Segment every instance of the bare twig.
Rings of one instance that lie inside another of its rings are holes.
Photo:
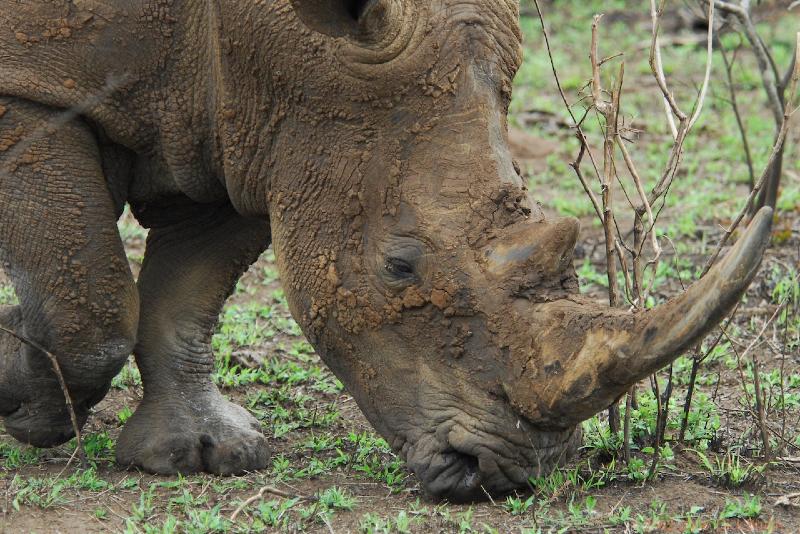
[[[763,393],[760,388],[760,378],[759,373],[760,371],[759,362],[755,351],[753,353],[752,359],[753,363],[753,376],[755,400],[757,412],[759,428],[762,435],[764,456],[766,461],[769,461],[770,450],[769,441],[769,436],[766,425],[765,418],[763,398]],[[741,357],[743,359],[751,352],[757,343],[763,336],[769,326],[781,312],[786,303],[782,302],[778,307],[770,318],[764,325],[761,330],[744,351]]]
[[[571,119],[578,139],[581,145],[581,155],[571,165],[575,170],[582,185],[592,201],[596,212],[602,223],[604,219],[599,208],[599,204],[591,191],[588,184],[579,168],[584,152],[588,155],[596,177],[602,183],[601,173],[598,166],[597,161],[592,151],[581,125],[582,121],[578,121],[574,114],[562,87],[551,49],[549,36],[541,7],[538,0],[533,0],[541,26],[551,68],[558,91],[565,108]],[[618,234],[619,229],[614,219],[614,224]]]
[[[623,457],[626,463],[630,462],[631,453],[630,440],[631,418],[631,413],[633,406],[633,399],[635,394],[636,384],[628,392],[626,395],[626,407],[623,425]]]
[[[781,75],[771,54],[763,40],[758,33],[751,15],[750,2],[742,0],[735,2],[713,0],[720,10],[733,15],[739,23],[744,34],[751,46],[761,75],[762,84],[767,96],[768,109],[772,112],[776,127],[776,132],[780,129],[785,112],[786,88],[790,85],[794,68],[797,62],[797,48],[785,74]],[[779,187],[783,171],[783,150],[780,150],[772,161],[769,170],[770,176],[765,187],[758,197],[758,202],[751,204],[750,215],[754,213],[755,209],[765,206],[776,207]],[[787,98],[792,99],[794,91],[789,91]]]
[[[659,243],[655,227],[656,220],[653,214],[651,205],[644,190],[642,180],[630,154],[621,136],[617,133],[616,140],[622,154],[624,161],[633,180],[642,205],[641,208],[636,209],[637,217],[642,210],[647,214],[650,227],[651,243],[654,254],[653,258],[647,262],[647,266],[653,266],[653,271],[657,269],[657,264],[662,254],[662,249]],[[633,246],[637,257],[642,254],[642,249],[641,244]],[[644,244],[644,238],[640,242]],[[642,295],[636,297],[641,299]]]
[[[600,75],[600,61],[598,55],[598,44],[599,38],[598,31],[600,21],[603,15],[598,14],[594,16],[591,29],[592,33],[590,51],[590,59],[592,67],[592,78],[591,87],[593,104],[598,111],[604,115],[608,114],[610,110],[609,103],[604,101],[602,97],[602,89]]]
[[[0,331],[7,333],[25,344],[46,355],[52,366],[64,395],[67,408],[75,435],[77,447],[82,467],[87,468],[89,466],[82,440],[80,429],[70,393],[57,359],[52,353],[37,343],[3,326],[0,326]]]
[[[793,502],[796,499],[800,498],[800,492],[796,492],[781,496],[775,500],[775,506],[796,507],[800,507],[800,504]]]
[[[700,365],[709,357],[719,344],[723,337],[725,329],[730,325],[738,310],[741,302],[738,302],[726,321],[725,326],[721,327],[721,332],[708,348],[702,356],[699,354],[700,350],[699,344],[695,350],[690,378],[684,404],[683,416],[679,433],[678,441],[682,443],[685,438],[685,433],[688,427],[688,421],[697,377]]]
[[[56,477],[56,480],[60,479],[61,477],[64,473],[69,467],[79,453],[81,448],[77,447],[73,450],[73,451],[71,455],[65,465]]]
[[[596,196],[587,182],[581,170],[581,163],[584,156],[587,152],[587,147],[583,142],[580,146],[580,151],[575,161],[570,164],[577,176],[585,192],[589,198],[599,220],[603,220],[602,210]]]
[[[230,517],[230,522],[235,522],[238,516],[249,506],[256,501],[263,498],[266,494],[270,494],[287,499],[299,499],[305,501],[317,501],[317,497],[312,497],[293,495],[278,489],[272,486],[263,486],[258,492],[247,499],[240,505],[235,510]]]
[[[624,62],[620,63],[620,68],[616,83],[612,90],[610,102],[604,100],[600,76],[599,41],[599,25],[602,15],[594,15],[592,26],[592,36],[590,52],[590,59],[592,67],[592,80],[591,85],[592,105],[602,115],[605,126],[602,185],[602,203],[603,207],[602,222],[605,236],[609,305],[616,308],[619,304],[619,290],[617,278],[617,267],[615,254],[620,253],[620,261],[625,262],[614,236],[615,221],[613,209],[613,184],[617,176],[614,153],[615,142],[619,128],[619,111],[624,73]],[[615,435],[620,429],[620,416],[618,404],[614,402],[609,408],[608,415],[610,429]]]
[[[578,139],[585,148],[594,169],[596,176],[600,179],[600,173],[599,168],[582,129],[574,114],[563,90],[552,53],[547,29],[543,13],[539,4],[538,0],[534,0],[534,4],[536,8],[539,20],[541,25],[549,60],[556,84],[561,98],[577,132]]]
[[[662,94],[665,104],[667,117],[674,139],[678,139],[678,130],[674,118],[677,117],[682,121],[686,121],[686,115],[681,111],[667,85],[661,57],[660,39],[659,35],[660,31],[660,20],[665,6],[666,0],[660,0],[659,6],[656,6],[656,0],[651,0],[652,37],[650,51],[650,66]]]
[[[756,407],[757,419],[762,439],[762,443],[764,460],[768,462],[770,457],[770,453],[769,434],[768,434],[765,420],[764,393],[761,388],[760,377],[760,363],[755,350],[752,355],[752,365],[754,392]]]
[[[727,81],[727,85],[729,90],[731,107],[733,111],[741,138],[749,175],[749,182],[751,191],[755,186],[755,172],[747,134],[739,108],[732,72],[733,64],[729,59],[720,39],[718,39],[719,48],[725,67]]]
[[[673,389],[673,374],[674,366],[670,363],[667,382],[663,395],[659,396],[659,388],[657,374],[652,374],[651,379],[653,386],[653,392],[657,399],[657,408],[656,431],[653,450],[653,456],[650,468],[647,475],[648,480],[652,479],[655,475],[660,461],[661,448],[665,438],[666,428],[669,415],[669,405]]]
[[[789,128],[792,116],[796,110],[791,100],[784,105],[782,123],[765,168],[760,178],[751,192],[744,207],[733,222],[726,230],[717,247],[704,268],[702,275],[706,274],[715,263],[730,237],[747,214],[748,208],[753,202],[770,175],[774,163],[781,153]],[[800,57],[796,56],[789,94],[793,95],[797,92],[798,82],[800,82]],[[800,32],[796,37],[796,48],[800,48]]]
[[[693,127],[701,114],[707,92],[712,69],[714,33],[714,24],[715,2],[709,2],[708,21],[707,44],[707,50],[706,65],[703,83],[694,111],[689,121],[687,128],[689,130]]]
[[[759,36],[749,10],[749,4],[736,3],[720,0],[716,0],[712,3],[721,10],[735,16],[742,27],[744,33],[753,49],[762,78],[763,84],[768,97],[769,109],[773,114],[776,124],[780,124],[784,109],[783,102],[779,92],[779,79],[771,66],[774,62]]]
[[[660,441],[660,420],[662,412],[662,398],[660,392],[657,373],[650,376],[651,388],[653,394],[656,401],[656,407],[657,415],[653,449],[654,449],[652,461],[647,475],[647,479],[650,480],[654,477],[660,457],[659,443]]]
[[[659,181],[653,190],[649,201],[652,206],[668,191],[682,161],[684,143],[691,129],[696,122],[702,110],[711,70],[713,47],[713,19],[714,5],[709,7],[710,18],[708,27],[706,68],[703,85],[694,107],[694,111],[690,117],[680,109],[672,94],[667,87],[660,54],[659,34],[660,20],[666,0],[662,0],[656,9],[655,0],[651,0],[651,14],[653,29],[653,33],[650,57],[650,66],[655,78],[664,98],[669,104],[667,114],[674,140],[667,166]],[[679,119],[679,125],[675,127],[673,115]]]
[[[614,158],[615,139],[618,134],[619,108],[621,91],[624,77],[624,61],[620,66],[617,83],[612,93],[612,100],[608,106],[602,104],[604,112],[598,107],[599,111],[604,114],[605,122],[604,165],[602,188],[603,216],[603,223],[605,234],[605,239],[607,266],[607,275],[609,286],[609,305],[616,308],[619,304],[619,294],[614,243],[615,239],[613,229],[614,224],[613,205],[613,185],[616,174],[616,168]],[[593,26],[593,31],[597,30]]]

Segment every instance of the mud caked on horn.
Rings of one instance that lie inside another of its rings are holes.
[[[515,315],[526,322],[530,335],[512,350],[512,375],[503,385],[512,405],[518,413],[544,428],[569,428],[601,411],[625,393],[632,385],[668,364],[717,325],[736,304],[756,274],[771,233],[772,209],[763,207],[754,217],[745,233],[720,262],[682,294],[653,309],[636,312],[612,309],[576,295],[555,301],[532,305],[528,302],[516,301]]]

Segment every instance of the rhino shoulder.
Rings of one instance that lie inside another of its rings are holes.
[[[134,118],[136,105],[131,88],[154,76],[158,69],[159,49],[163,48],[163,30],[153,21],[160,19],[148,15],[147,5],[155,3],[141,0],[0,0],[0,95],[17,97],[58,108],[78,108],[81,113],[91,116],[109,130],[121,129],[120,135],[124,136],[125,122]]]

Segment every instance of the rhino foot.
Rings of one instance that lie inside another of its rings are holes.
[[[121,466],[137,467],[149,472],[159,474],[185,474],[203,472],[221,475],[229,475],[262,469],[268,465],[270,453],[267,441],[260,431],[260,423],[243,408],[228,401],[215,389],[198,394],[178,397],[171,395],[167,398],[145,398],[140,406],[124,427],[117,444],[117,461]]]
[[[74,429],[61,387],[47,360],[43,355],[29,351],[16,337],[0,331],[0,415],[5,418],[4,425],[7,432],[21,442],[40,447],[58,446],[75,436]],[[70,392],[78,425],[82,428],[88,417],[90,408],[99,402],[107,393],[110,381],[95,388],[70,387]],[[16,332],[24,331],[18,306],[0,310],[0,324]]]

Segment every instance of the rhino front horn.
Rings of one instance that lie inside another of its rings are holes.
[[[549,303],[532,305],[522,300],[515,302],[517,316],[525,314],[531,333],[524,346],[511,347],[513,375],[503,386],[516,411],[534,423],[546,428],[567,428],[579,423],[608,406],[628,390],[632,385],[668,364],[708,333],[737,303],[756,273],[769,240],[773,210],[764,207],[755,216],[746,232],[723,260],[719,262],[702,278],[680,295],[654,309],[632,313],[606,307],[577,296]]]

